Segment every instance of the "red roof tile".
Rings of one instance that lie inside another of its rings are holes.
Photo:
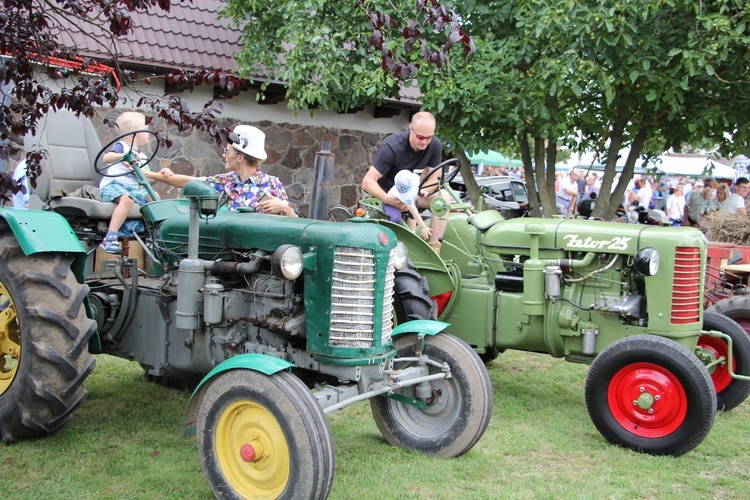
[[[199,0],[192,3],[173,2],[168,13],[155,8],[148,13],[135,12],[131,14],[134,28],[128,36],[115,42],[121,64],[135,69],[146,68],[150,71],[159,70],[167,71],[172,69],[199,70],[221,69],[235,71],[239,68],[233,55],[239,52],[240,46],[237,42],[241,33],[239,29],[230,27],[230,20],[218,18],[218,12],[225,2],[221,0]],[[85,33],[74,28],[66,31],[61,37],[63,43],[78,47],[81,53],[100,59],[107,59],[108,48],[101,45],[108,39],[105,35],[89,28]],[[416,103],[421,95],[415,87],[402,88],[402,101]]]

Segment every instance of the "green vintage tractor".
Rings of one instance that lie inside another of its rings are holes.
[[[74,148],[62,160],[55,141],[66,141],[73,128],[84,127],[83,138],[90,124],[67,117],[48,120],[46,142],[50,158],[36,195],[45,210],[0,209],[0,436],[5,443],[49,434],[62,426],[86,397],[84,381],[95,367],[95,353],[105,353],[138,362],[153,378],[193,373],[204,375],[191,399],[185,415],[185,429],[196,433],[198,451],[206,479],[217,496],[232,498],[323,498],[330,492],[334,472],[334,449],[326,414],[368,398],[379,429],[390,444],[440,457],[456,457],[471,449],[487,428],[492,412],[492,389],[480,357],[464,342],[444,332],[446,323],[410,319],[431,303],[411,289],[401,290],[393,274],[406,265],[406,252],[390,229],[369,224],[341,223],[220,210],[215,190],[197,180],[184,187],[184,198],[156,201],[141,208],[145,232],[133,232],[130,246],[145,250],[144,262],[126,257],[97,262],[97,247],[114,205],[83,198],[43,196],[66,179],[93,176],[87,152],[80,151],[86,173],[74,173]]]
[[[451,323],[450,331],[474,347],[486,362],[508,349],[545,353],[574,362],[592,364],[585,385],[586,404],[593,423],[609,442],[649,453],[679,455],[695,448],[711,429],[716,410],[729,410],[744,401],[750,392],[750,340],[735,322],[721,315],[703,312],[702,289],[707,244],[701,232],[695,229],[621,224],[581,220],[522,218],[504,220],[496,210],[477,210],[462,201],[448,184],[458,172],[456,159],[447,161],[426,176],[420,190],[445,189],[452,199],[450,203],[439,197],[431,203],[432,216],[449,219],[439,256],[405,226],[383,220],[379,199],[363,199],[359,205],[367,219],[392,229],[407,246],[412,267],[400,271],[424,276],[437,307],[437,319]]]

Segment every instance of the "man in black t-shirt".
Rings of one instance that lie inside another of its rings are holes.
[[[422,179],[430,167],[434,167],[441,163],[442,155],[442,142],[435,136],[436,120],[430,112],[418,112],[413,117],[408,131],[390,135],[383,140],[377,149],[372,165],[361,182],[363,190],[387,204],[395,207],[402,211],[408,210],[406,205],[397,197],[387,193],[394,186],[396,174],[402,170],[414,171],[423,168]],[[439,253],[440,240],[448,222],[432,216],[430,224],[432,231],[429,242],[432,248]],[[416,200],[417,207],[423,210],[429,208],[430,200],[439,195],[449,200],[448,194],[442,191],[428,196],[421,196],[427,193],[420,193]]]

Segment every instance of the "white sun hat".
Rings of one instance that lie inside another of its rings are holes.
[[[401,170],[396,174],[395,178],[396,196],[404,203],[408,205],[413,205],[418,192],[420,178],[417,174],[407,170]]]
[[[263,161],[268,157],[265,148],[265,134],[259,129],[255,127],[247,125],[239,125],[234,128],[233,132],[239,137],[239,142],[231,144],[237,150],[245,154]]]

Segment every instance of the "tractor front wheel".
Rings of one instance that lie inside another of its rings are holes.
[[[78,282],[71,269],[72,255],[45,253],[25,256],[14,236],[7,230],[0,230],[0,438],[5,442],[13,442],[25,438],[45,436],[60,428],[87,396],[83,382],[95,367],[95,358],[88,352],[88,343],[95,331],[95,322],[87,317],[84,306],[89,287]]]
[[[449,334],[425,337],[423,353],[434,361],[448,363],[452,377],[429,382],[431,394],[424,409],[391,398],[377,397],[370,400],[374,418],[381,433],[390,444],[403,448],[416,450],[425,454],[446,458],[456,457],[470,450],[484,433],[490,421],[493,402],[493,396],[489,375],[475,351],[463,341]],[[402,369],[415,364],[413,360],[398,363],[398,358],[413,358],[416,353],[417,335],[409,334],[397,338],[394,343],[397,349],[395,369]],[[416,400],[416,385],[397,391],[399,395]],[[430,373],[439,373],[440,369],[430,364]]]
[[[735,374],[750,376],[750,339],[743,328],[731,318],[718,313],[704,312],[703,329],[718,331],[727,335],[731,338],[733,347],[732,368]],[[726,362],[717,365],[711,366],[709,370],[717,395],[717,410],[722,411],[729,411],[743,402],[750,394],[750,381],[745,381],[732,378],[727,369]],[[715,361],[721,357],[728,360],[728,344],[723,339],[701,334],[698,341],[698,345],[702,350],[708,361]]]
[[[593,423],[606,439],[612,443],[651,454],[679,456],[693,449],[701,443],[712,427],[716,410],[716,397],[710,377],[706,369],[691,351],[670,339],[647,335],[637,335],[620,339],[607,347],[594,359],[587,377],[585,388],[586,405]]]
[[[334,474],[333,442],[327,420],[314,396],[297,377],[287,372],[279,372],[271,376],[250,370],[239,369],[225,372],[217,376],[206,390],[200,405],[197,424],[197,446],[202,467],[207,480],[217,498],[325,498],[329,494]]]

